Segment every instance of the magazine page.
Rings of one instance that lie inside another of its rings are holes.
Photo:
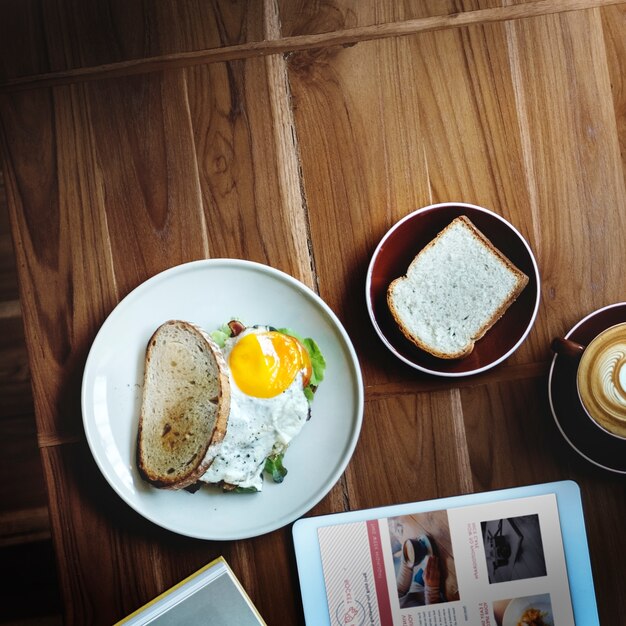
[[[574,621],[556,499],[554,493],[490,503],[321,527],[318,533],[331,624],[398,626],[573,626]]]

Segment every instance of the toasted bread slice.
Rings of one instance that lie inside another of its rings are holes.
[[[205,332],[190,322],[171,320],[158,327],[149,341],[146,352],[142,402],[137,441],[137,463],[141,476],[156,487],[167,489],[180,489],[193,485],[208,469],[225,434],[230,408],[230,387],[226,365],[221,350]]]
[[[418,253],[409,266],[406,275],[395,279],[388,287],[387,300],[390,311],[403,334],[420,348],[440,358],[453,359],[465,357],[471,353],[475,344],[497,321],[520,294],[528,282],[528,277],[520,270],[479,231],[466,215],[455,219]]]

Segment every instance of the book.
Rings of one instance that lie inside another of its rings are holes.
[[[300,519],[292,527],[306,623],[311,625],[450,626],[518,626],[521,622],[550,626],[599,625],[579,488],[572,480],[544,484]]]
[[[267,626],[234,573],[224,558],[219,557],[166,591],[119,622],[114,626],[141,626],[149,624],[156,626],[179,626],[183,624],[194,624],[209,623],[213,626]]]

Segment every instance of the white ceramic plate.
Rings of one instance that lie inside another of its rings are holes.
[[[545,621],[550,624],[554,623],[549,594],[541,594],[543,595],[525,597],[513,599],[508,605],[504,613],[502,626],[517,626],[525,611],[532,607],[545,613],[544,617]]]
[[[184,264],[162,272],[143,283],[122,300],[106,320],[95,338],[87,360],[82,383],[82,411],[87,440],[98,466],[114,490],[136,511],[156,524],[180,534],[200,539],[223,540],[240,539],[264,534],[284,526],[306,513],[326,495],[341,476],[351,457],[361,428],[363,409],[363,384],[357,357],[347,333],[333,312],[314,292],[291,276],[267,266],[243,260],[211,259]],[[291,328],[317,341],[327,362],[325,378],[317,390],[312,406],[312,416],[286,452],[284,462],[289,474],[281,485],[265,479],[263,492],[254,494],[223,493],[208,485],[195,492],[157,490],[141,480],[135,464],[135,451],[146,345],[155,328],[169,319],[184,319],[195,323],[210,332],[233,317],[238,317],[248,324],[263,324]]]

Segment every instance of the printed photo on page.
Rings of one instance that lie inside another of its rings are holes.
[[[574,626],[574,622],[556,499],[552,494],[478,505],[321,527],[318,532],[331,624],[357,626],[452,626],[469,624],[473,626]]]

